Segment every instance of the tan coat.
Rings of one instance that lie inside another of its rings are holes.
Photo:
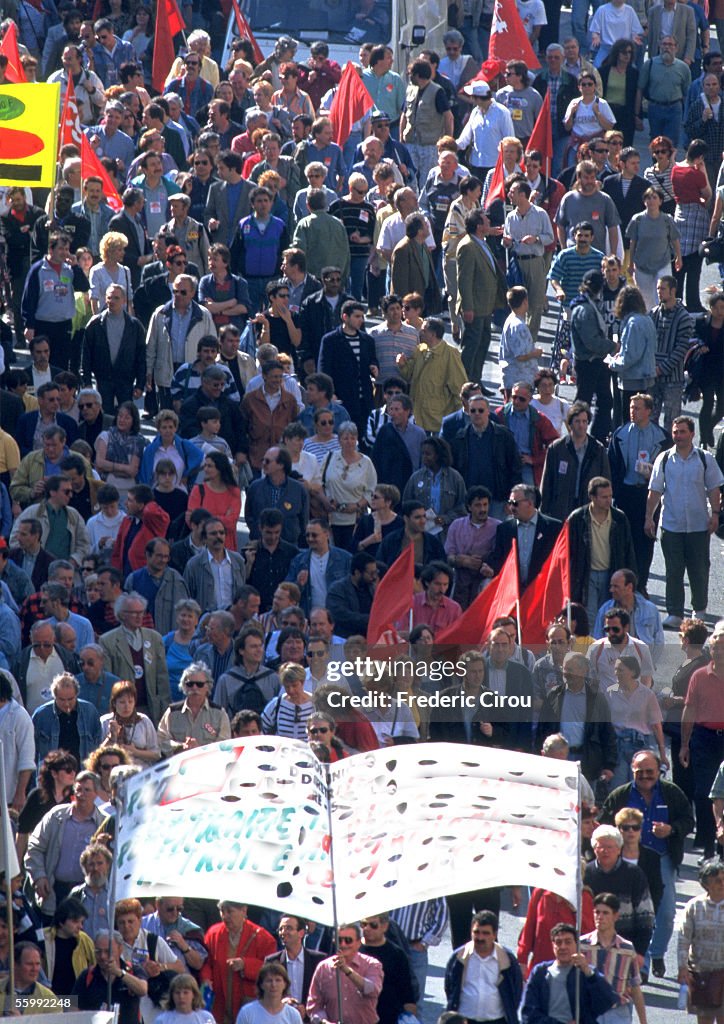
[[[506,303],[504,279],[502,273],[493,269],[477,241],[469,235],[459,243],[456,251],[458,286],[457,314],[462,315],[463,311],[472,311],[475,317],[491,316],[494,309],[504,307]]]
[[[418,345],[413,353],[399,369],[402,377],[410,382],[410,393],[413,403],[414,414],[417,425],[436,434],[440,431],[443,417],[458,410],[461,404],[459,396],[460,389],[467,379],[459,351],[444,341],[433,349],[425,345]]]

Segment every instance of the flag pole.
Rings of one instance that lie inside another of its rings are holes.
[[[6,785],[4,757],[0,756],[0,797],[4,802],[2,813],[2,850],[1,854],[4,868],[4,881],[8,935],[9,972],[6,993],[4,1015],[12,1015],[14,1010],[15,982],[14,947],[12,889],[12,859],[16,852],[10,848],[10,824],[6,796]]]
[[[334,837],[332,825],[332,794],[331,767],[330,763],[325,763],[324,766],[329,842],[330,878],[330,889],[332,906],[335,947],[338,951],[338,931],[339,925],[337,905],[336,882],[334,863]],[[344,1018],[341,973],[337,968],[335,974],[337,998],[338,1002],[338,1024],[344,1024]]]

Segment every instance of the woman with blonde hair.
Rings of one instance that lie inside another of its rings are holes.
[[[91,305],[94,315],[106,308],[105,294],[109,285],[114,284],[122,286],[125,291],[129,313],[133,313],[132,304],[132,291],[130,270],[123,263],[125,252],[128,242],[126,237],[122,233],[113,231],[103,235],[99,244],[101,260],[91,268],[89,278],[91,289]]]
[[[262,714],[262,727],[265,734],[282,736],[300,740],[307,739],[306,723],[315,711],[311,693],[305,691],[305,683],[308,671],[301,665],[295,662],[285,662],[279,669],[279,677],[283,690],[266,705]]]

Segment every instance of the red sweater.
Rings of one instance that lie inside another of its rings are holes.
[[[131,542],[128,558],[132,571],[146,566],[145,546],[150,540],[158,538],[165,538],[170,522],[169,516],[157,503],[152,501],[145,505],[141,517],[142,525]],[[111,565],[123,573],[123,555],[125,540],[134,521],[133,517],[127,516],[122,522],[115,541],[111,558]]]

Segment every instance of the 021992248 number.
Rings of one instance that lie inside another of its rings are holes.
[[[53,1011],[62,1012],[69,1009],[77,1009],[78,1000],[76,996],[58,996],[48,997],[16,995],[14,1002],[14,1008],[19,1011],[32,1012]]]

